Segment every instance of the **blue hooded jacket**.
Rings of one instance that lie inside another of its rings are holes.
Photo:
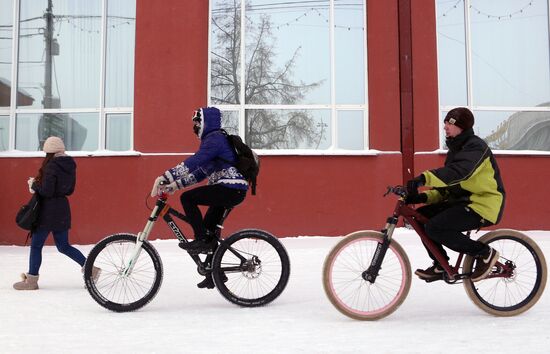
[[[176,166],[166,171],[163,176],[171,183],[175,181],[178,189],[181,189],[190,186],[208,178],[208,184],[220,184],[226,187],[235,189],[248,190],[248,183],[242,175],[234,166],[237,158],[234,150],[229,144],[228,140],[221,130],[221,113],[217,108],[212,107],[201,108],[202,126],[202,132],[200,135],[201,143],[198,151],[192,156],[188,158]]]

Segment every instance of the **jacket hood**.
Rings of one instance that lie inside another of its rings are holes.
[[[66,173],[71,174],[76,170],[76,164],[73,158],[67,155],[63,155],[55,158],[51,162],[54,163],[58,166],[60,170]]]
[[[214,107],[205,107],[201,109],[203,114],[203,122],[202,133],[200,137],[201,139],[211,132],[217,130],[221,129],[221,113],[219,109]]]

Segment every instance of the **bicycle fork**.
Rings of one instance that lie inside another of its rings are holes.
[[[395,217],[389,217],[385,226],[382,231],[383,235],[383,239],[382,243],[378,243],[377,247],[370,264],[369,268],[362,273],[363,279],[371,283],[375,282],[381,268],[382,263],[390,243],[395,228],[397,224],[398,219]]]
[[[165,204],[157,202],[144,228],[144,230],[138,233],[135,246],[129,259],[128,263],[124,269],[122,269],[121,275],[125,277],[129,276],[134,268],[137,261],[142,250],[143,243],[147,240],[150,233],[161,211]]]

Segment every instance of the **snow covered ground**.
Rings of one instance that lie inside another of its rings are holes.
[[[0,353],[288,353],[466,353],[472,351],[483,353],[550,353],[550,290],[546,290],[539,302],[528,312],[512,318],[494,317],[483,312],[470,301],[461,285],[447,285],[441,282],[427,284],[415,278],[408,296],[403,305],[390,316],[375,322],[356,321],[341,315],[327,300],[321,284],[322,264],[327,253],[340,238],[318,237],[282,238],[290,256],[292,265],[290,282],[281,296],[268,306],[257,308],[240,308],[228,302],[215,290],[198,289],[195,285],[201,279],[189,257],[178,248],[175,240],[152,241],[163,259],[164,280],[158,295],[143,309],[130,313],[113,313],[97,305],[85,290],[78,266],[51,246],[44,248],[39,291],[19,292],[12,289],[12,283],[18,280],[19,273],[27,270],[29,247],[0,246]],[[398,229],[395,238],[408,253],[413,270],[431,264],[421,244],[411,231]],[[550,259],[550,232],[528,232]],[[78,246],[86,255],[92,246]]]

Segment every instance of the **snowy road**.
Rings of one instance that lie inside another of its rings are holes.
[[[282,239],[290,255],[292,266],[290,281],[284,293],[274,303],[262,308],[240,308],[228,302],[215,290],[200,290],[195,285],[200,279],[192,262],[177,246],[175,240],[152,241],[162,257],[164,268],[164,280],[158,295],[149,305],[133,313],[112,313],[97,305],[84,289],[80,269],[51,245],[44,249],[39,291],[19,292],[12,289],[12,283],[18,280],[18,274],[27,269],[28,247],[0,246],[0,353],[306,353],[464,353],[473,351],[483,353],[550,353],[550,290],[546,290],[538,304],[526,313],[513,318],[500,318],[488,315],[471,303],[461,285],[447,285],[440,282],[427,284],[415,278],[408,297],[400,308],[387,318],[374,322],[355,321],[341,315],[326,299],[321,282],[322,263],[329,250],[340,238],[316,237]],[[431,264],[418,239],[405,229],[398,229],[395,238],[408,253],[413,270]],[[528,232],[550,259],[550,232]],[[92,247],[88,246],[78,246],[86,255]]]

